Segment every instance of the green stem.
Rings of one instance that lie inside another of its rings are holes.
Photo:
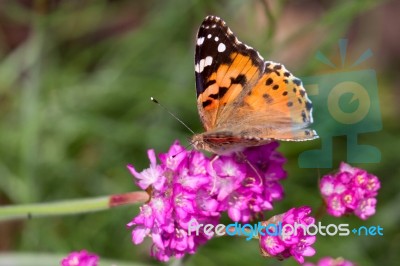
[[[114,207],[130,204],[141,204],[149,200],[149,197],[147,193],[143,191],[138,191],[122,194],[112,195],[101,197],[88,199],[68,200],[58,202],[42,203],[33,204],[13,205],[2,207],[0,207],[0,222],[3,221],[19,219],[28,219],[40,217],[58,216],[78,214],[105,210]]]
[[[272,39],[275,35],[276,27],[276,20],[275,16],[272,11],[270,7],[268,2],[264,0],[261,0],[261,3],[264,7],[267,18],[269,23],[268,27],[267,38],[267,43],[271,43]],[[268,51],[269,53],[272,51]]]

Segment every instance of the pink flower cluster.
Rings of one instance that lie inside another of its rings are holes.
[[[320,190],[327,207],[327,212],[331,215],[338,217],[347,214],[353,213],[360,218],[364,220],[375,214],[376,198],[380,185],[379,179],[374,175],[370,174],[364,170],[354,167],[342,162],[338,172],[332,175],[325,175],[320,182]]]
[[[98,264],[99,257],[95,254],[87,252],[86,250],[81,250],[83,251],[75,251],[70,253],[67,257],[63,258],[61,262],[61,266],[97,266]]]
[[[227,211],[230,218],[236,222],[248,222],[256,215],[261,215],[261,211],[273,209],[273,202],[282,199],[284,195],[283,186],[278,182],[286,177],[286,173],[282,166],[287,160],[275,149],[280,145],[276,142],[271,143],[263,146],[247,148],[243,153],[244,158],[239,158],[235,155],[231,156],[222,156],[213,162],[209,164],[208,171],[213,177],[212,179],[215,184],[215,190],[210,191],[216,196],[219,206],[218,210],[221,212]],[[247,164],[244,160],[248,160]]]
[[[151,255],[162,261],[166,261],[173,256],[179,258],[186,254],[192,254],[196,251],[198,246],[206,242],[210,237],[203,233],[196,235],[188,235],[188,225],[192,218],[203,224],[211,224],[216,225],[219,221],[222,212],[227,211],[230,218],[235,221],[246,222],[262,212],[273,208],[272,202],[283,198],[283,189],[279,181],[287,176],[282,167],[286,159],[276,151],[279,143],[273,142],[261,147],[250,148],[244,151],[245,158],[241,158],[236,155],[209,158],[197,151],[188,151],[176,141],[167,153],[158,155],[161,164],[157,164],[156,156],[153,150],[149,150],[150,167],[139,173],[130,164],[128,168],[135,178],[140,188],[151,192],[151,200],[140,208],[140,213],[127,225],[132,229],[132,239],[134,244],[139,244],[148,236],[153,240]]]
[[[211,181],[207,173],[207,165],[208,159],[201,153],[188,154],[181,145],[174,144],[167,154],[160,154],[161,165],[157,164],[154,150],[149,150],[148,154],[151,164],[149,168],[139,173],[131,166],[127,167],[138,180],[138,185],[143,189],[151,188],[151,198],[149,202],[141,206],[139,215],[134,218],[127,226],[133,227],[132,238],[134,244],[140,244],[146,236],[150,236],[153,242],[151,255],[162,261],[166,261],[172,256],[179,258],[188,253],[192,255],[196,250],[197,246],[207,241],[209,237],[205,234],[197,235],[188,235],[188,224],[192,218],[199,222],[215,224],[219,221],[218,202],[207,194]]]
[[[315,224],[315,220],[313,217],[309,216],[312,208],[304,206],[305,207],[293,208],[283,214],[275,216],[265,223],[281,224],[283,229],[284,228],[282,232],[271,232],[271,228],[267,227],[265,233],[259,237],[261,250],[264,256],[270,257],[271,256],[282,260],[293,256],[296,261],[300,263],[304,263],[304,256],[312,256],[316,253],[312,245],[316,241],[316,237],[308,235],[302,226],[306,227],[311,224]],[[295,222],[299,226],[295,232],[294,228]],[[289,227],[284,225],[292,225]]]
[[[316,264],[308,262],[304,263],[303,266],[355,266],[355,264],[340,257],[335,259],[330,257],[325,257],[321,259],[316,263]]]

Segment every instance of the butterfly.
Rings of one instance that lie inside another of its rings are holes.
[[[265,61],[255,49],[239,41],[221,18],[214,16],[207,16],[202,23],[198,31],[195,52],[195,71],[198,112],[206,132],[192,136],[191,142],[195,149],[204,150],[221,155],[240,151],[247,147],[263,145],[274,140],[291,141],[303,141],[318,138],[317,132],[308,128],[313,121],[312,114],[312,104],[308,97],[300,79],[296,78],[281,64],[270,61]]]

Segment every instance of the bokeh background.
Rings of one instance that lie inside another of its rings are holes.
[[[397,265],[400,260],[400,154],[399,116],[400,86],[400,1],[330,1],[326,0],[274,1],[259,0],[243,1],[202,1],[198,0],[140,1],[117,0],[79,1],[64,0],[4,1],[0,2],[0,205],[56,201],[128,192],[137,189],[125,166],[132,162],[139,170],[148,166],[146,150],[151,148],[164,153],[176,138],[186,145],[190,133],[162,109],[150,102],[150,96],[154,96],[197,132],[202,131],[196,108],[194,80],[194,48],[196,31],[205,16],[211,14],[221,16],[241,40],[257,49],[265,58],[282,63],[296,75],[302,77],[321,74],[328,67],[314,58],[319,50],[334,62],[339,63],[338,39],[347,38],[349,42],[347,53],[351,63],[369,48],[374,55],[359,67],[376,70],[383,130],[359,135],[359,142],[377,147],[382,155],[380,163],[356,164],[381,177],[382,186],[378,198],[377,214],[365,222],[353,217],[338,219],[324,216],[323,223],[349,223],[353,225],[381,225],[384,229],[384,237],[319,237],[316,244],[317,253],[310,261],[325,256],[341,256],[362,265]],[[137,206],[126,206],[106,211],[76,216],[53,217],[0,223],[0,265],[16,265],[5,259],[39,255],[30,262],[41,261],[38,265],[57,265],[59,258],[73,250],[88,249],[123,265],[159,265],[149,255],[149,241],[139,246],[132,245],[130,233],[125,226],[138,211]],[[267,216],[281,213],[293,206],[310,205],[316,210],[320,204],[317,184],[320,177],[333,169],[300,168],[297,157],[303,150],[319,148],[318,141],[303,143],[282,143],[280,150],[287,158],[288,177],[283,183],[287,195]],[[248,242],[241,238],[219,238],[211,241],[185,262],[189,265],[297,265],[293,259],[282,262],[260,257],[257,240]],[[346,137],[334,137],[333,168],[346,159]]]

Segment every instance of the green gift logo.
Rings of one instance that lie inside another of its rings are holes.
[[[382,129],[382,123],[380,110],[376,72],[371,69],[366,69],[356,70],[355,68],[372,55],[371,49],[365,52],[350,66],[350,70],[344,71],[347,44],[347,40],[342,39],[339,42],[340,53],[342,61],[342,65],[340,69],[332,63],[329,59],[319,52],[316,57],[320,61],[329,66],[337,70],[332,73],[328,73],[320,75],[302,78],[303,83],[314,106],[314,123],[312,127],[316,130],[321,139],[321,149],[311,150],[306,151],[300,154],[299,159],[299,166],[303,168],[331,168],[333,151],[332,138],[335,136],[346,136],[347,140],[347,162],[352,163],[376,163],[381,161],[381,153],[377,148],[371,145],[362,145],[358,144],[358,136],[363,133],[376,132]]]

